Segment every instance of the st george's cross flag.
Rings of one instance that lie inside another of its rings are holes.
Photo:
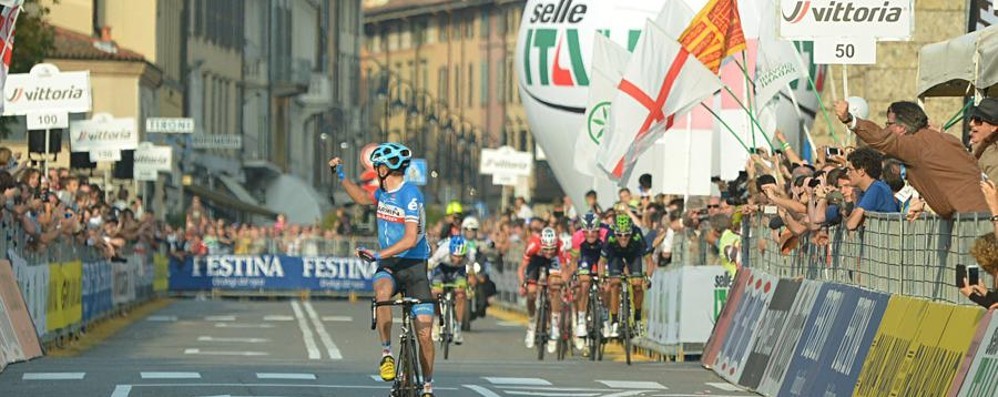
[[[23,0],[0,0],[0,60],[2,60],[2,67],[0,67],[0,92],[2,92],[4,87],[11,63],[14,46],[14,42],[15,24],[21,10],[20,6]],[[3,111],[3,102],[0,100],[0,111]]]
[[[611,135],[609,141],[603,144],[597,158],[597,164],[615,181],[626,181],[639,156],[650,148],[655,141],[672,126],[676,117],[682,115],[721,89],[723,85],[714,72],[708,69],[681,46],[674,38],[670,38],[664,30],[651,21],[647,21],[627,68],[618,86],[618,91],[611,108]]]
[[[590,74],[591,78],[588,93],[588,100],[584,117],[584,121],[576,141],[575,150],[574,168],[579,172],[588,176],[595,176],[600,172],[596,162],[596,154],[602,142],[609,137],[611,102],[617,93],[617,86],[620,81],[631,55],[626,49],[597,32],[594,39],[594,47]]]

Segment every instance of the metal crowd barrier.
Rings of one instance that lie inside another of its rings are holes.
[[[955,268],[957,264],[971,265],[975,263],[969,252],[974,240],[983,234],[995,232],[989,214],[959,214],[948,220],[933,216],[924,216],[910,223],[900,214],[883,214],[867,213],[863,228],[852,233],[838,226],[828,230],[827,244],[817,240],[814,233],[799,239],[798,246],[786,255],[782,254],[777,242],[772,238],[767,219],[758,217],[742,224],[743,265],[783,278],[801,277],[814,280],[835,282],[893,294],[911,296],[958,304],[973,304],[960,294],[955,285]],[[981,276],[987,286],[993,286],[993,279],[981,270]],[[764,250],[759,247],[759,239],[767,240]]]

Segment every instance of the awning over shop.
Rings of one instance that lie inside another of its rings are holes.
[[[225,207],[234,210],[268,217],[272,219],[277,217],[277,213],[270,210],[264,207],[250,203],[245,202],[219,191],[196,185],[188,185],[185,189],[207,201],[217,206]]]
[[[994,96],[998,94],[998,26],[992,26],[985,29],[967,34],[947,41],[925,45],[920,49],[917,93],[919,97],[974,95],[977,89],[985,96]]]
[[[316,191],[314,187],[300,178],[287,174],[282,174],[268,183],[266,187],[266,205],[270,210],[286,214],[289,222],[297,224],[312,224],[320,221],[324,213],[332,208],[328,199]]]
[[[244,202],[259,206],[260,204],[245,188],[241,183],[234,178],[226,175],[217,175],[218,179],[224,184],[227,190],[228,190],[240,200]]]

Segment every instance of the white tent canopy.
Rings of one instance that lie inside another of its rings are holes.
[[[920,49],[917,92],[919,97],[958,96],[974,95],[976,89],[982,96],[991,96],[998,95],[998,26],[991,26],[985,29],[971,33],[946,41],[925,45]]]

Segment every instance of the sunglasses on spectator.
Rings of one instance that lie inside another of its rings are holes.
[[[972,116],[970,120],[972,123],[979,124],[983,123],[983,121],[982,117],[978,116]]]
[[[621,238],[627,238],[631,236],[631,233],[618,233],[617,236]]]
[[[720,208],[720,205],[707,205],[707,208],[710,209],[716,209]]]

